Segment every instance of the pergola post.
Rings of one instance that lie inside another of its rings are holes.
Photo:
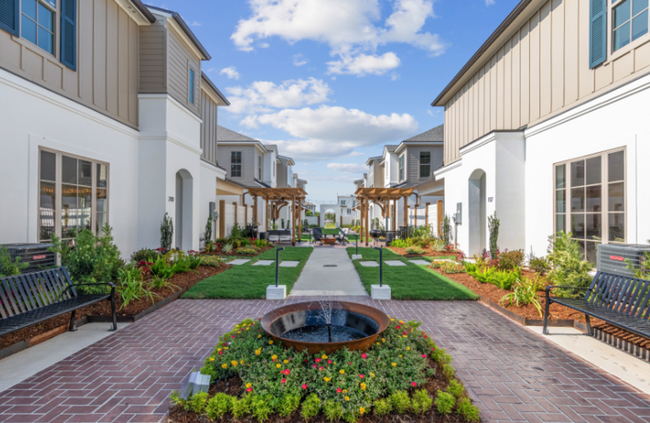
[[[407,227],[408,227],[408,197],[405,196],[404,199],[404,226]]]
[[[257,213],[258,201],[258,197],[256,196],[254,196],[253,215],[253,225],[256,226],[258,225],[258,217]]]
[[[418,209],[417,208],[417,203],[414,207],[414,227],[417,228],[417,222],[418,224],[417,217],[417,213]]]
[[[365,237],[366,247],[368,247],[369,243],[368,244],[369,228],[369,210],[370,204],[369,199],[365,199],[366,203],[365,212],[366,213],[365,218],[366,222],[365,229]]]
[[[295,231],[296,205],[296,201],[295,197],[292,197],[292,214],[293,218],[292,223],[292,246],[295,246]]]
[[[392,230],[395,231],[396,231],[397,227],[397,200],[393,200],[393,207],[392,226]]]
[[[364,228],[364,213],[365,207],[364,205],[365,199],[362,197],[359,202],[360,212],[360,231],[359,235],[363,238]],[[363,240],[362,238],[362,242],[363,244]]]
[[[429,210],[430,203],[427,202],[425,205],[425,226],[429,227],[429,214],[428,210]]]
[[[302,233],[303,228],[302,227],[302,217],[301,219],[302,211],[302,198],[299,198],[298,203],[298,212],[299,228],[298,237],[299,235],[298,241],[299,245],[301,243]]]

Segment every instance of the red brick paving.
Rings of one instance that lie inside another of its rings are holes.
[[[160,422],[168,409],[169,392],[180,387],[191,369],[198,369],[220,335],[246,317],[259,317],[267,311],[284,303],[280,301],[180,300],[64,360],[0,394],[0,422]],[[564,351],[480,304],[473,302],[416,302],[398,301],[376,302],[355,296],[346,300],[371,304],[401,318],[423,320],[423,328],[454,357],[454,364],[470,395],[481,409],[483,421],[574,422],[650,422],[650,395],[642,393],[603,371]],[[310,298],[288,299],[289,302],[308,301]]]

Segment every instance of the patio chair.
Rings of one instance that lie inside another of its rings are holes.
[[[280,241],[280,236],[279,231],[271,230],[272,231],[268,231],[267,238],[268,241],[271,242],[275,243]]]
[[[282,230],[284,231],[279,231],[279,241],[280,243],[284,242],[288,242],[290,243],[292,241],[291,236],[291,231],[289,230]]]
[[[321,246],[323,244],[322,237],[323,239],[323,235],[321,229],[322,228],[313,228],[312,231],[314,243],[317,242],[321,242]]]
[[[340,235],[336,236],[337,241],[343,245],[348,242],[347,238],[347,234],[341,229],[339,230],[339,234]]]

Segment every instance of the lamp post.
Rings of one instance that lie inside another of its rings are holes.
[[[379,251],[379,268],[380,266],[379,273],[379,283],[380,281],[379,288],[383,287],[383,248],[381,247],[374,247],[375,249]]]
[[[285,247],[281,247],[276,249],[276,271],[275,286],[276,288],[279,287],[279,252],[285,249]]]

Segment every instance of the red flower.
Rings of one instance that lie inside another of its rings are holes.
[[[332,364],[332,361],[328,359],[329,360],[327,360],[329,364]]]
[[[313,368],[317,368],[318,366],[315,364],[312,365]]]
[[[302,387],[305,391],[308,387],[308,385],[307,384],[303,384]]]
[[[399,325],[398,324],[396,328],[398,329],[401,329],[401,326]]]
[[[219,351],[218,354],[221,355],[223,354],[223,351]]]
[[[235,337],[235,335],[233,335],[230,337],[234,339]]]
[[[367,357],[367,354],[366,353],[362,353],[361,357],[364,359],[368,358]]]
[[[411,382],[411,384],[413,387],[417,387],[417,383],[415,382]]]
[[[362,378],[366,377],[362,374],[359,374],[360,379],[361,378]]]
[[[246,392],[247,391],[248,392],[252,392],[253,389],[251,388],[247,388]]]
[[[286,381],[286,378],[282,379],[281,382],[282,384],[286,383],[287,379]]]
[[[352,365],[352,362],[349,362],[349,365]]]
[[[432,346],[431,351],[435,351],[435,347],[433,347]]]
[[[288,369],[286,369],[285,372],[286,375],[289,375],[290,374],[290,370]]]
[[[422,354],[422,358],[426,358],[427,357],[426,354]]]
[[[429,337],[426,335],[424,335],[424,338],[426,339]]]
[[[342,389],[338,388],[337,388],[336,392],[339,393],[343,392],[342,391]]]
[[[322,360],[320,358],[316,358],[315,361],[317,363],[318,363]]]
[[[319,371],[325,370],[323,369],[325,368],[321,366],[320,368],[319,366]]]

